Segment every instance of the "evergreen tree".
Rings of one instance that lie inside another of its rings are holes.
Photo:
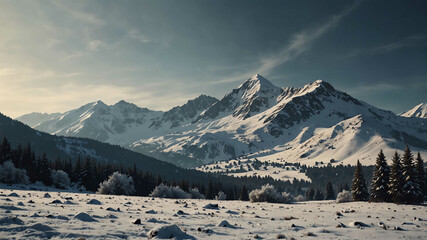
[[[372,179],[371,188],[370,195],[371,193],[371,200],[375,202],[386,202],[390,201],[389,192],[389,174],[390,174],[388,165],[387,164],[385,157],[382,150],[380,150],[380,152],[377,157]]]
[[[323,200],[324,198],[324,196],[321,190],[320,189],[316,189],[315,192],[314,196],[314,200]]]
[[[417,182],[417,178],[413,161],[413,156],[408,146],[408,144],[405,149],[402,157],[403,179],[404,180],[403,185],[403,202],[408,204],[419,203],[420,203],[420,200],[421,190]]]
[[[402,203],[403,199],[403,179],[402,172],[403,174],[402,167],[400,157],[398,153],[396,151],[392,159],[392,163],[390,171],[389,188],[389,194],[391,198],[392,201],[397,204]]]
[[[249,199],[248,190],[247,190],[245,185],[243,185],[243,186],[240,193],[239,198],[240,201],[249,201]]]
[[[11,149],[9,141],[4,137],[1,147],[0,164],[6,161],[12,160],[11,159]]]
[[[306,199],[309,201],[314,200],[315,192],[314,188],[310,188],[306,193]]]
[[[362,167],[358,159],[354,175],[353,182],[351,188],[352,196],[354,201],[364,201],[368,200],[368,198],[369,194],[368,194],[366,185],[365,180],[363,174]]]
[[[72,172],[72,178],[71,180],[76,183],[81,184],[82,182],[82,169],[80,156],[78,156],[76,163]]]
[[[330,182],[328,182],[325,190],[325,200],[334,200],[336,196],[333,190],[332,183]]]
[[[40,160],[39,158],[38,167],[38,173],[39,179],[44,185],[49,186],[52,184],[51,176],[51,172],[49,168],[49,162],[46,156],[46,154],[43,154],[43,156]]]
[[[425,194],[427,193],[425,187],[426,189],[426,182],[427,180],[425,176],[423,159],[421,157],[420,152],[418,152],[416,160],[415,165],[417,176],[417,182],[420,188],[421,192],[419,202],[422,203],[424,199],[423,199]]]
[[[88,190],[91,191],[95,191],[98,186],[95,181],[95,174],[94,169],[91,162],[90,158],[86,158],[83,168],[81,172],[81,182],[84,187]]]
[[[208,185],[207,186],[205,197],[208,199],[214,199],[215,195],[214,196],[214,191],[212,181],[209,181]]]

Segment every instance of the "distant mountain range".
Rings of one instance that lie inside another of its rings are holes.
[[[406,143],[416,150],[427,153],[427,124],[425,105],[419,105],[420,110],[411,110],[399,116],[389,111],[382,110],[354,98],[336,89],[327,82],[319,80],[299,88],[289,87],[282,88],[275,86],[258,73],[219,100],[205,95],[200,96],[166,112],[154,111],[122,101],[110,106],[100,101],[87,104],[79,108],[60,114],[45,114],[33,113],[22,116],[17,119],[40,131],[58,135],[90,138],[118,145],[185,167],[192,167],[221,160],[240,159],[257,159],[265,161],[285,161],[313,165],[319,162],[353,164],[358,158],[364,164],[372,165],[380,149],[384,150],[387,155],[391,155],[396,149],[403,149]]]

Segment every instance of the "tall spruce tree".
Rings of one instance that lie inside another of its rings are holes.
[[[249,199],[248,190],[247,190],[245,185],[243,185],[243,186],[240,193],[239,198],[240,201],[249,201]]]
[[[38,162],[38,173],[40,181],[43,182],[44,185],[49,186],[52,184],[51,174],[51,170],[49,168],[49,162],[46,156],[46,154],[43,154],[43,156]]]
[[[389,194],[393,202],[398,204],[403,202],[403,178],[402,173],[403,173],[400,156],[399,155],[396,151],[392,159],[392,164],[390,169],[389,190]]]
[[[413,204],[420,203],[420,200],[421,190],[417,182],[417,178],[413,161],[413,156],[408,146],[408,144],[405,149],[402,157],[403,179],[404,180],[403,185],[403,202],[409,204]]]
[[[316,189],[315,192],[314,196],[314,200],[323,200],[324,198],[324,196],[321,190],[320,189]]]
[[[382,150],[380,150],[376,160],[376,165],[375,165],[372,179],[370,195],[371,195],[371,200],[375,202],[386,202],[390,201],[389,192],[389,177],[390,175],[389,168],[386,161],[385,156]]]
[[[366,184],[363,173],[361,164],[360,163],[358,159],[357,163],[351,188],[352,196],[354,201],[364,201],[368,200],[368,199],[369,193],[368,195]]]
[[[334,200],[336,196],[335,195],[332,185],[331,181],[330,183],[329,181],[326,186],[325,193],[325,200]]]
[[[415,162],[415,166],[417,178],[417,182],[421,191],[421,193],[419,196],[420,198],[418,202],[421,203],[424,201],[424,196],[426,193],[426,182],[427,180],[425,176],[423,158],[422,160],[421,155],[419,151]]]

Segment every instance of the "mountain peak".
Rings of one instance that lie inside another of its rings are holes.
[[[246,91],[252,92],[252,93],[260,91],[268,91],[274,89],[279,89],[268,80],[259,74],[256,74],[254,75],[239,86],[238,89],[240,89]]]
[[[400,116],[407,117],[427,118],[427,103],[421,103],[416,106],[408,111],[401,114],[400,115]]]

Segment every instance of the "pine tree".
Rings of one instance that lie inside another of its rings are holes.
[[[328,182],[326,186],[325,193],[325,200],[334,200],[336,196],[335,195],[334,191],[333,190],[332,183],[330,182]]]
[[[215,195],[214,196],[214,191],[212,181],[208,181],[210,182],[208,183],[206,191],[205,196],[207,199],[214,199]]]
[[[421,191],[421,193],[419,196],[419,201],[417,202],[422,203],[424,200],[424,196],[426,193],[426,189],[425,191],[426,184],[425,184],[427,179],[425,178],[424,165],[423,160],[421,157],[420,152],[418,152],[417,157],[415,162],[415,166],[417,178],[417,182]]]
[[[316,189],[315,192],[314,196],[314,200],[323,200],[324,198],[324,196],[321,190],[320,189]]]
[[[354,175],[353,182],[351,188],[352,195],[354,201],[365,201],[367,200],[369,195],[367,191],[365,180],[363,174],[362,167],[358,159]]]
[[[310,188],[306,193],[306,199],[309,201],[314,200],[315,192],[314,188]]]
[[[76,183],[81,184],[82,182],[82,177],[81,175],[82,171],[81,160],[79,155],[78,158],[72,172],[72,178],[71,180]]]
[[[402,157],[403,179],[404,180],[403,185],[403,202],[408,204],[419,203],[420,203],[420,199],[421,191],[417,182],[417,178],[413,161],[413,156],[408,146],[409,145],[407,145],[404,151],[404,153]]]
[[[239,198],[240,201],[249,201],[249,197],[248,192],[245,185],[243,185],[243,186],[240,193]]]
[[[49,168],[49,162],[46,156],[46,154],[43,154],[43,156],[40,160],[39,158],[38,166],[39,172],[38,170],[38,175],[41,182],[43,182],[44,185],[49,186],[52,184],[51,176],[51,172]]]
[[[382,150],[380,150],[380,152],[377,157],[372,179],[371,188],[370,195],[371,193],[371,200],[375,202],[386,202],[390,201],[389,190],[389,174],[390,174],[388,165],[387,164],[384,154]]]
[[[392,163],[390,171],[389,188],[389,194],[391,198],[392,201],[397,204],[402,203],[403,199],[403,184],[402,167],[400,157],[398,153],[396,151],[392,159]]]

